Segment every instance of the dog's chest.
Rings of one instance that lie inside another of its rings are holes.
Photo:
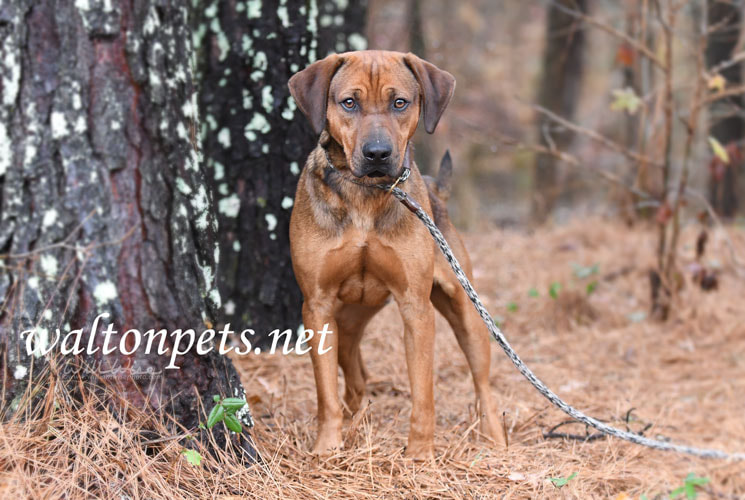
[[[400,260],[394,250],[376,238],[366,238],[362,234],[346,238],[344,244],[329,256],[338,271],[337,275],[340,279],[337,296],[343,303],[373,306],[382,304],[388,297],[393,288],[399,286],[399,274],[394,271]]]

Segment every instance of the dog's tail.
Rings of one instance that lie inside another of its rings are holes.
[[[438,195],[443,201],[447,201],[450,197],[452,180],[452,159],[449,150],[447,150],[442,158],[437,176],[436,183]]]

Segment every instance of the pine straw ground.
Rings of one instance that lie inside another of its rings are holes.
[[[395,306],[389,306],[370,324],[362,351],[369,373],[369,405],[345,426],[346,449],[320,462],[308,453],[315,433],[315,392],[309,356],[254,355],[237,360],[257,423],[254,435],[266,463],[260,467],[244,468],[226,455],[207,457],[199,468],[188,464],[181,454],[183,447],[176,439],[163,441],[155,453],[146,454],[136,421],[123,427],[91,407],[75,412],[60,412],[54,420],[5,424],[0,431],[0,498],[224,498],[232,495],[253,498],[609,498],[666,498],[691,471],[712,481],[699,491],[699,498],[745,498],[745,463],[704,460],[641,448],[613,439],[586,441],[544,438],[544,432],[565,420],[563,414],[548,405],[517,372],[494,343],[492,385],[500,402],[510,443],[508,449],[495,449],[478,436],[474,419],[473,392],[467,365],[445,321],[438,316],[435,375],[437,460],[429,464],[403,460],[410,405],[399,318]],[[704,261],[719,267],[719,291],[704,293],[689,280],[698,228],[692,225],[684,231],[680,253],[686,284],[671,318],[663,324],[642,317],[649,304],[647,272],[654,260],[654,230],[628,227],[598,219],[530,234],[496,230],[466,237],[475,265],[476,287],[493,314],[500,316],[510,342],[536,373],[565,399],[591,415],[652,436],[687,444],[743,452],[745,448],[745,316],[742,306],[745,280],[736,274],[723,232],[713,230]],[[729,228],[738,255],[745,256],[745,230]],[[587,267],[597,264],[598,273],[581,279],[572,263]],[[559,490],[547,478],[577,476]],[[585,427],[571,424],[557,431],[583,435]],[[553,282],[563,285],[555,299],[547,291]],[[588,297],[587,284],[597,280],[597,288]],[[530,297],[532,287],[540,296]]]

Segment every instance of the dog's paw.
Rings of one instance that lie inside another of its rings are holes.
[[[503,427],[498,422],[496,418],[487,419],[485,414],[482,418],[480,428],[481,433],[491,442],[497,447],[502,448],[507,446],[505,439],[505,433]]]
[[[420,461],[427,461],[434,460],[434,447],[433,443],[425,443],[409,443],[405,450],[404,454],[405,458]]]
[[[321,457],[327,457],[342,449],[343,449],[343,442],[340,435],[339,436],[329,435],[319,435],[317,440],[311,451],[312,454]]]

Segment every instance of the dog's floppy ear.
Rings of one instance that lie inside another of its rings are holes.
[[[455,89],[455,79],[451,74],[420,58],[412,53],[404,55],[404,62],[414,74],[419,84],[423,101],[423,116],[425,129],[429,134],[433,133],[442,114],[450,101]]]
[[[319,134],[324,130],[326,122],[326,111],[330,82],[342,62],[342,58],[338,54],[333,54],[312,64],[291,77],[288,83],[290,91],[298,106],[309,121],[315,133]]]

